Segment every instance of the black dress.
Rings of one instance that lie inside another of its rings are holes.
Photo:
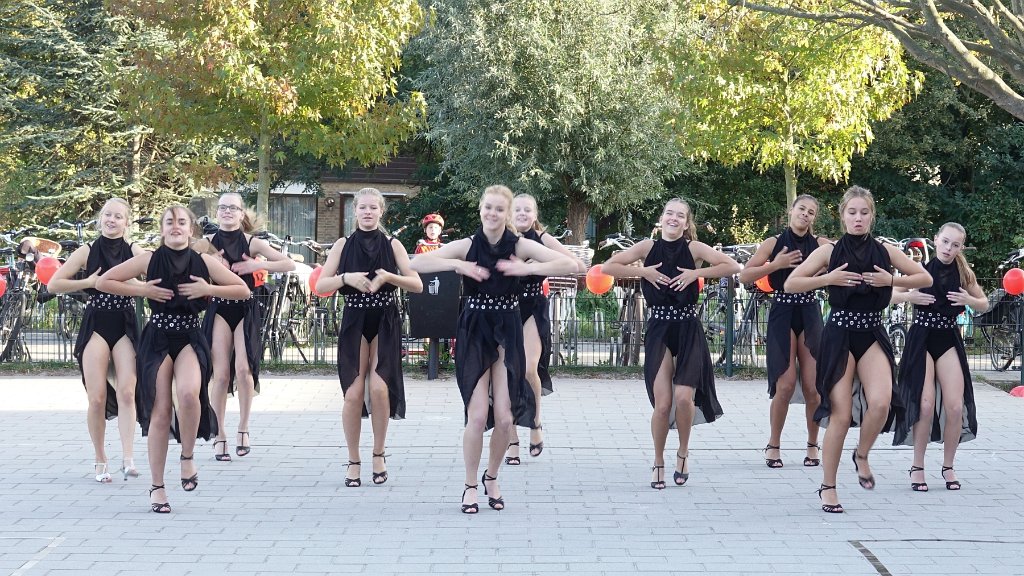
[[[387,385],[390,405],[389,416],[395,419],[405,419],[406,404],[401,359],[401,325],[394,285],[385,283],[377,293],[363,293],[348,285],[339,289],[344,297],[344,307],[338,340],[337,366],[342,392],[346,393],[359,374],[361,340],[377,338],[377,373]],[[337,273],[368,272],[367,278],[372,280],[376,275],[376,270],[381,269],[397,274],[398,270],[390,238],[379,230],[365,231],[357,229],[347,240],[343,248]],[[364,418],[372,411],[369,389],[364,387]]]
[[[543,292],[544,276],[526,276],[521,279],[521,290],[519,299],[520,313],[524,326],[530,317],[534,319],[542,347],[537,369],[541,382],[542,395],[546,396],[553,391],[552,383],[549,371],[549,365],[551,353],[551,323],[548,299]],[[542,237],[544,233],[539,233],[531,228],[522,234],[522,237],[543,244]]]
[[[644,374],[647,391],[652,408],[655,404],[654,383],[666,350],[676,359],[671,383],[676,386],[684,385],[694,388],[694,401],[696,409],[693,424],[711,423],[724,413],[717,397],[713,366],[704,331],[696,312],[699,285],[695,281],[681,291],[662,285],[655,285],[645,280],[640,285],[650,313],[644,342],[645,350]],[[644,266],[662,263],[657,271],[670,278],[677,276],[680,268],[695,269],[695,263],[686,239],[671,241],[659,239],[654,244],[644,261]],[[670,410],[670,421],[674,428],[675,410]]]
[[[137,351],[138,383],[136,398],[137,415],[142,428],[142,435],[147,437],[153,408],[155,402],[158,370],[168,354],[174,359],[186,347],[191,346],[198,361],[200,373],[200,420],[196,438],[208,439],[218,433],[217,417],[209,401],[208,386],[212,371],[210,348],[199,321],[199,313],[208,306],[205,297],[190,300],[176,291],[179,284],[192,282],[190,275],[209,280],[210,274],[201,256],[190,248],[175,250],[163,245],[153,253],[146,274],[147,279],[161,279],[159,287],[173,290],[176,296],[165,302],[147,300],[151,313],[150,319],[143,330]],[[176,412],[171,419],[171,433],[177,441],[182,441]]]
[[[950,348],[956,350],[964,383],[963,410],[960,437],[960,443],[975,439],[977,435],[976,409],[972,382],[963,341],[956,323],[956,317],[964,310],[964,306],[955,305],[948,300],[947,293],[959,291],[961,287],[960,276],[956,263],[944,264],[937,258],[930,261],[925,267],[933,279],[933,285],[919,291],[935,296],[935,303],[924,306],[914,305],[914,320],[908,334],[900,365],[898,385],[901,406],[896,415],[894,445],[913,445],[913,427],[921,416],[921,396],[925,384],[926,354],[934,361]],[[940,385],[942,375],[935,372],[935,410],[929,439],[933,442],[942,442],[945,419]]]
[[[525,380],[525,359],[522,326],[518,302],[521,288],[518,278],[505,276],[495,266],[498,261],[508,259],[514,254],[519,237],[507,229],[497,244],[492,246],[482,230],[478,228],[465,259],[489,270],[490,275],[486,280],[479,282],[467,276],[463,277],[464,301],[458,324],[456,350],[456,377],[464,403],[464,414],[468,421],[468,407],[479,380],[499,357],[498,347],[504,348],[504,362],[514,424],[523,427],[533,427],[535,418],[535,399],[532,389]],[[493,405],[488,413],[487,430],[494,426]]]
[[[830,392],[844,374],[851,351],[858,360],[875,341],[879,344],[890,365],[893,385],[896,385],[894,351],[882,323],[882,311],[889,305],[892,287],[873,287],[863,283],[852,286],[828,286],[828,292],[831,309],[822,333],[816,377],[816,386],[821,402],[813,417],[822,426],[827,426],[831,410]],[[828,272],[845,263],[849,265],[845,271],[860,273],[875,272],[876,265],[885,270],[891,270],[891,260],[884,246],[867,234],[860,236],[844,234],[835,245],[828,266]],[[853,401],[851,427],[859,427],[868,406],[861,383],[856,377],[853,383]],[[889,417],[882,431],[891,431],[894,411],[890,405]],[[895,391],[892,396],[892,404],[899,403]]]
[[[769,397],[774,399],[778,379],[788,370],[791,356],[790,341],[790,333],[804,334],[806,344],[812,357],[817,361],[819,354],[819,346],[823,325],[821,311],[814,292],[788,293],[784,291],[784,283],[792,272],[793,268],[784,268],[773,272],[768,276],[769,282],[773,289],[773,301],[768,318],[766,359]],[[783,248],[789,248],[790,252],[799,251],[805,260],[818,246],[817,238],[809,234],[800,237],[788,228],[777,237],[775,246],[770,256],[770,260],[774,260],[781,252]],[[802,398],[802,393],[794,394],[794,399]],[[800,376],[798,371],[797,377],[799,382]]]
[[[260,392],[259,373],[262,350],[261,328],[262,324],[260,308],[255,297],[255,280],[252,274],[239,275],[250,290],[250,298],[243,300],[233,300],[217,298],[211,298],[204,317],[203,330],[208,342],[213,342],[214,319],[218,314],[224,319],[233,335],[238,323],[242,322],[245,344],[245,353],[252,376],[256,394]],[[211,244],[222,253],[229,266],[251,256],[250,245],[252,237],[247,237],[241,229],[232,231],[219,230],[211,239]],[[235,392],[235,352],[233,344],[229,367],[228,395]]]
[[[82,358],[86,347],[95,332],[103,337],[111,351],[121,336],[126,336],[131,342],[134,349],[138,341],[139,333],[135,315],[134,302],[130,296],[115,295],[101,292],[93,288],[84,290],[89,298],[82,317],[82,321],[73,350],[73,355],[82,371]],[[91,244],[85,270],[85,277],[90,276],[98,270],[104,272],[133,257],[131,246],[122,238],[112,239],[101,236]],[[111,420],[118,415],[118,405],[114,386],[108,374],[105,413],[106,419]]]

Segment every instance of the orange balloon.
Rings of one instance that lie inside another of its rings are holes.
[[[550,287],[549,283],[547,279],[544,279],[542,283],[542,293],[545,297],[549,296],[550,291]]]
[[[1003,287],[1007,293],[1016,296],[1024,292],[1024,270],[1017,268],[1009,269],[1004,275],[1003,280]]]
[[[699,291],[704,291],[705,281],[703,277],[698,277],[697,282]]]
[[[614,284],[614,278],[604,273],[600,264],[591,267],[586,276],[586,283],[588,290],[597,295],[605,294],[611,289]]]
[[[1,277],[0,278],[0,297],[1,297],[5,294],[7,287],[7,282],[5,278]]]
[[[253,272],[254,284],[255,287],[259,287],[265,285],[268,274],[266,270],[258,270]]]
[[[757,288],[766,293],[773,293],[773,288],[771,285],[767,275],[756,280],[755,284]]]
[[[60,261],[52,257],[42,257],[37,263],[35,268],[36,276],[43,285],[47,285],[55,272],[59,269],[61,265]]]
[[[324,298],[332,296],[337,291],[332,291],[328,293],[323,293],[317,292],[315,287],[317,282],[321,275],[323,268],[321,265],[317,264],[310,275],[309,280],[309,286],[312,292],[319,297]]]

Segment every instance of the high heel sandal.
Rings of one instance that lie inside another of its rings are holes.
[[[915,482],[911,481],[911,487],[913,491],[918,492],[928,492],[928,486],[926,482]],[[912,465],[908,472],[912,476],[913,473],[919,471],[923,472],[925,468]]]
[[[94,462],[95,481],[101,483],[108,483],[112,482],[112,478],[107,469],[107,462]]]
[[[782,468],[784,465],[781,458],[772,459],[765,457],[766,466],[770,468]],[[774,446],[769,444],[762,451],[766,454],[768,449],[779,450],[781,446]]]
[[[543,440],[536,444],[530,443],[529,446],[529,453],[531,457],[536,457],[540,456],[543,451],[544,447],[544,443]],[[539,430],[543,430],[543,425],[539,425],[534,429]]]
[[[488,501],[489,506],[493,509],[499,511],[503,510],[505,505],[504,501],[502,497],[494,498],[489,496]],[[486,468],[481,479],[484,486],[485,497],[488,495],[488,490],[486,482],[491,481],[496,481],[498,477],[492,477],[487,474]]]
[[[654,465],[651,469],[656,475],[657,479],[651,482],[651,488],[661,490],[666,488],[666,484],[664,480],[663,475],[664,466]]]
[[[152,512],[157,513],[165,514],[171,512],[171,508],[168,502],[164,502],[162,503],[151,503],[151,508]],[[165,489],[164,485],[151,485],[149,492],[150,497],[154,491],[158,490]]]
[[[810,458],[809,456],[805,456],[803,460],[803,466],[808,467],[815,467],[820,465],[820,458]],[[808,449],[813,448],[817,449],[820,455],[821,446],[817,444],[808,442],[807,447]]]
[[[674,481],[677,486],[683,486],[688,481],[689,473],[685,473],[681,471],[685,466],[686,461],[688,457],[681,457],[677,451],[677,459],[682,460],[682,466],[680,467],[680,471],[674,471],[673,477]]]
[[[351,478],[345,477],[344,483],[346,487],[357,487],[361,486],[361,480],[359,477],[355,478]],[[350,467],[354,465],[361,466],[361,461],[349,461],[346,468]]]
[[[189,492],[196,490],[198,486],[198,472],[197,472],[188,478],[181,478],[181,484],[184,491]],[[193,460],[194,454],[187,457],[182,454],[179,459],[181,462]]]
[[[236,446],[236,456],[243,457],[247,455],[251,452],[251,446],[240,443]],[[245,431],[240,431],[236,434],[240,435],[244,439],[249,436],[249,432]]]
[[[386,469],[385,471],[381,472],[372,472],[372,482],[377,485],[384,484],[388,479],[388,473]],[[372,458],[383,458],[386,465],[385,453],[379,454],[372,454]]]
[[[823,504],[821,506],[823,511],[829,513],[843,513],[844,510],[841,504]],[[829,485],[821,484],[819,489],[817,491],[820,500],[822,497],[822,491],[835,490],[836,486],[834,485]]]
[[[954,470],[953,466],[942,466],[941,474],[946,485],[946,489],[955,491],[961,489],[961,484],[959,480],[949,481],[945,479],[945,472]]]
[[[119,471],[123,474],[124,481],[127,481],[129,477],[135,478],[139,478],[139,473],[136,468],[132,459],[127,462],[123,462],[121,467]]]
[[[521,460],[520,456],[505,456],[504,462],[507,465],[517,466],[521,464]],[[519,442],[517,441],[509,444],[507,450],[513,446],[519,446]]]
[[[215,440],[214,444],[215,450],[218,443],[224,443],[223,452],[219,452],[215,454],[215,460],[223,462],[230,462],[232,459],[228,452],[228,448],[227,444],[226,439],[222,440]]]
[[[473,503],[471,504],[462,504],[461,509],[462,513],[467,514],[475,514],[479,512],[479,507],[478,503]],[[478,487],[478,485],[473,485],[465,484],[465,488],[463,494],[463,500],[466,493],[470,488],[476,490]]]
[[[859,476],[859,466],[857,462],[858,459],[867,461],[867,456],[863,457],[859,455],[859,447],[853,451],[852,456],[853,463],[855,464],[855,471],[857,474],[859,484],[863,489],[872,490],[875,488],[875,480],[873,474],[866,477]]]

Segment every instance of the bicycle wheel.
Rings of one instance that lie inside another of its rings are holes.
[[[629,317],[629,322],[632,326],[629,336],[626,349],[630,365],[636,366],[640,365],[640,354],[643,344],[643,331],[645,324],[645,317],[644,319],[645,308],[641,293],[637,292],[632,297],[631,313]]]
[[[989,342],[989,355],[991,364],[996,371],[1005,371],[1010,367],[1017,353],[1020,349],[1019,335],[1013,325],[1004,323],[999,325],[983,327],[982,330]]]
[[[5,361],[10,359],[17,343],[23,323],[23,315],[28,296],[23,293],[17,293],[9,296],[0,308],[0,361]]]
[[[906,327],[902,324],[889,326],[888,335],[894,351],[894,355],[897,359],[900,358],[905,347],[908,332]]]
[[[725,351],[725,340],[727,325],[725,305],[720,299],[718,293],[707,293],[701,314],[701,319],[711,356],[715,363],[720,363],[724,361]]]
[[[84,305],[79,301],[69,295],[60,295],[58,298],[58,313],[55,328],[58,338],[70,340],[75,338],[80,328],[84,311]]]
[[[618,323],[619,321],[619,337],[616,343],[618,366],[629,366],[629,342],[631,341],[633,328],[631,320],[633,315],[632,309],[633,305],[633,299],[627,294],[623,300],[619,312]]]

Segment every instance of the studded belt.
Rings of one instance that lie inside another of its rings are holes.
[[[396,305],[395,293],[392,290],[387,292],[349,294],[344,297],[344,301],[345,307],[358,308],[385,308]]]
[[[534,283],[523,283],[521,286],[522,290],[521,297],[524,298],[543,296],[543,287],[542,283]]]
[[[248,303],[254,298],[251,294],[249,298],[237,300],[233,299],[226,299],[215,297],[211,298],[211,302],[217,304],[221,306],[239,306],[244,305]]]
[[[814,292],[798,292],[794,293],[780,292],[775,292],[773,296],[774,303],[789,305],[803,305],[815,303],[816,300],[816,296]]]
[[[479,294],[466,297],[465,305],[472,310],[485,310],[504,311],[517,310],[519,306],[519,299],[518,295],[491,295]]]
[[[836,309],[832,309],[829,318],[829,322],[843,328],[864,331],[874,330],[882,325],[882,311],[859,311]]]
[[[932,311],[923,310],[915,308],[914,313],[913,324],[922,326],[927,328],[938,329],[945,329],[956,328],[956,323],[955,319]]]
[[[661,320],[672,320],[677,321],[697,318],[697,307],[693,304],[680,306],[658,305],[653,305],[649,307],[650,313],[650,319]]]
[[[101,292],[92,296],[87,305],[98,310],[117,311],[127,309],[131,309],[133,306],[132,298],[129,296],[110,294]]]
[[[169,331],[176,332],[186,332],[200,329],[200,323],[198,315],[194,314],[180,313],[161,313],[154,313],[150,318],[149,322],[158,328]]]

